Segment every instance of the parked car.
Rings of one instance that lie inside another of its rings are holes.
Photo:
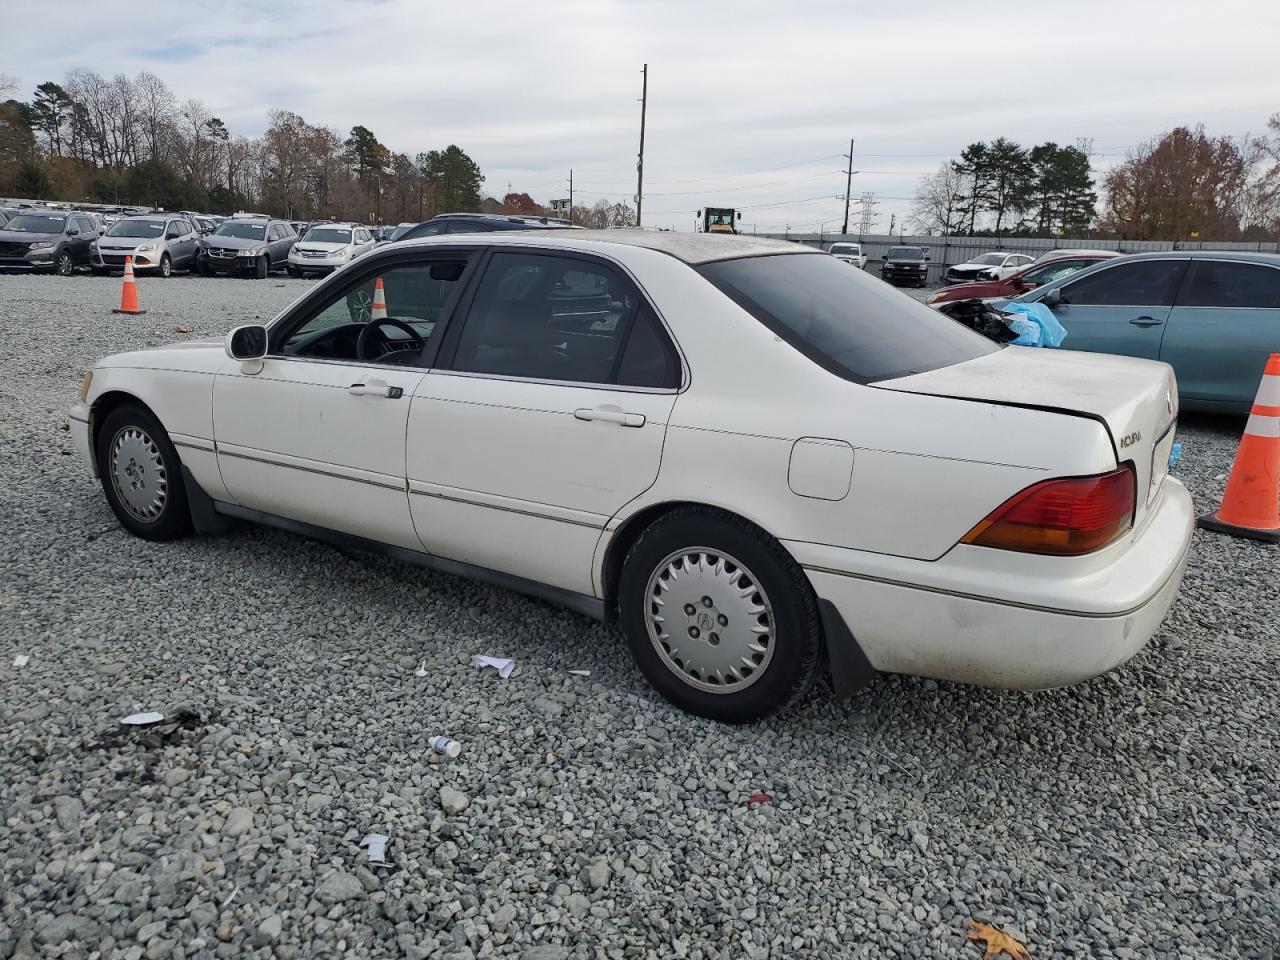
[[[154,272],[163,277],[169,277],[174,269],[189,270],[194,269],[199,243],[199,234],[191,220],[184,216],[153,216],[119,219],[90,245],[92,273],[102,275],[113,269],[123,269],[126,256],[131,256],[135,272]]]
[[[87,214],[49,211],[23,211],[8,220],[0,231],[0,270],[16,270],[57,273],[69,277],[77,267],[88,266],[90,257],[90,243],[99,236],[99,224]]]
[[[1040,254],[1036,259],[1037,262],[1069,256],[1093,256],[1102,257],[1123,255],[1120,251],[1099,249],[1077,248],[1056,248]]]
[[[218,274],[251,273],[260,279],[266,277],[272,270],[286,267],[290,251],[298,238],[289,222],[274,219],[237,216],[225,221],[209,236],[201,240],[196,265],[197,272],[204,274]]]
[[[417,222],[402,222],[395,226],[388,237],[388,241],[397,241],[403,238],[406,233],[418,226]]]
[[[980,299],[987,300],[1012,298],[1045,283],[1067,276],[1102,260],[1115,258],[1122,255],[1114,252],[1096,251],[1067,256],[1050,260],[1040,260],[1003,280],[970,282],[943,287],[928,297],[925,302],[932,306],[958,300]]]
[[[397,241],[415,239],[443,234],[452,234],[526,230],[550,230],[581,229],[560,219],[543,217],[470,213],[438,214],[428,221],[416,225],[393,239]]]
[[[1135,254],[1105,261],[1070,276],[1048,283],[1013,300],[1046,304],[1068,332],[1063,348],[1162,360],[1175,370],[1184,406],[1196,409],[1247,413],[1252,405],[1269,354],[1280,349],[1280,255],[1198,250]]]
[[[882,257],[881,274],[882,279],[895,285],[904,282],[920,287],[927,286],[927,261],[931,258],[923,248],[906,246],[893,247]]]
[[[1116,667],[1155,633],[1179,586],[1194,519],[1188,491],[1166,473],[1175,419],[1173,374],[1165,364],[1052,350],[1003,348],[811,247],[748,237],[635,231],[541,232],[387,244],[317,285],[268,324],[237,327],[224,338],[105,357],[92,370],[71,413],[71,435],[124,528],[151,541],[216,530],[232,519],[260,522],[509,586],[619,624],[639,667],[661,693],[685,709],[727,721],[751,721],[802,695],[825,669],[845,694],[882,670],[1016,688],[1068,685]],[[388,317],[358,321],[352,305],[383,279]],[[585,325],[563,297],[608,295],[606,314]]]
[[[1011,253],[993,252],[982,255],[964,263],[948,267],[943,278],[945,283],[961,283],[975,281],[1002,280],[1022,270],[1034,261],[1030,255]]]
[[[859,269],[865,268],[867,259],[859,243],[837,242],[830,245],[828,253],[832,256]]]
[[[344,266],[361,255],[372,251],[376,245],[374,238],[368,229],[357,224],[344,223],[314,225],[302,239],[295,244],[288,255],[287,269],[290,276],[329,273]]]

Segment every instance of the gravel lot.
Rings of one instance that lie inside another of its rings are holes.
[[[0,956],[120,957],[693,957],[980,957],[980,947],[963,939],[971,918],[1002,926],[1042,957],[1274,957],[1280,950],[1279,654],[1280,548],[1199,533],[1181,597],[1156,642],[1118,672],[1071,689],[1024,695],[887,675],[847,704],[823,691],[771,723],[731,729],[675,712],[645,686],[616,631],[512,593],[254,528],[160,547],[125,535],[71,450],[63,420],[84,372],[100,354],[184,338],[269,316],[310,285],[298,280],[139,279],[144,317],[116,317],[119,279],[0,276],[6,338],[0,349],[0,811]],[[1220,494],[1243,421],[1184,417],[1182,462],[1176,470],[1204,508]],[[179,724],[125,734],[115,721],[137,708],[176,711]],[[468,665],[476,652],[517,658],[520,669],[507,681]],[[358,842],[369,832],[389,835],[388,867],[369,868]],[[461,757],[437,764],[427,744],[438,733],[461,741]],[[772,804],[747,805],[756,790],[772,794]]]

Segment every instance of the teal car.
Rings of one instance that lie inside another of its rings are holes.
[[[1183,408],[1225,412],[1248,412],[1270,353],[1280,352],[1280,255],[1226,251],[1167,251],[1130,255],[1103,262],[1025,293],[1009,302],[1039,302],[1049,307],[1067,331],[1064,349],[1116,354],[1164,361],[1175,369]]]

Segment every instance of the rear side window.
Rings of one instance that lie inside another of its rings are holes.
[[[531,253],[495,253],[488,264],[459,337],[453,368],[460,371],[564,382],[660,387],[678,386],[679,367],[670,344],[634,287],[609,266],[591,261]]]
[[[952,365],[994,352],[999,347],[987,339],[859,271],[853,271],[831,257],[811,255],[775,255],[714,262],[697,267],[699,273],[778,336],[826,370],[853,382],[868,383]]]
[[[1178,306],[1280,309],[1280,270],[1262,265],[1204,260],[1192,262],[1184,294],[1179,297]]]
[[[1170,306],[1173,301],[1174,290],[1186,264],[1186,260],[1147,260],[1120,264],[1092,273],[1064,286],[1062,290],[1063,300],[1071,304],[1087,305]]]

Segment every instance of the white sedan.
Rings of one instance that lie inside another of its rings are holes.
[[[291,249],[288,256],[287,269],[290,276],[305,276],[311,273],[328,273],[346,265],[356,258],[375,249],[376,241],[370,230],[357,224],[337,223],[325,223],[312,226],[306,233]]]
[[[74,441],[124,527],[157,542],[247,519],[383,552],[412,563],[489,580],[619,624],[642,671],[675,704],[713,718],[746,722],[782,707],[828,671],[842,696],[883,670],[1021,689],[1073,684],[1113,668],[1135,654],[1157,630],[1180,584],[1194,518],[1187,489],[1166,474],[1178,398],[1171,368],[1154,361],[997,345],[813,248],[752,238],[631,231],[440,236],[385,246],[321,283],[266,325],[237,327],[221,342],[196,342],[109,356],[93,369],[70,416]],[[365,308],[378,287],[386,310]]]

